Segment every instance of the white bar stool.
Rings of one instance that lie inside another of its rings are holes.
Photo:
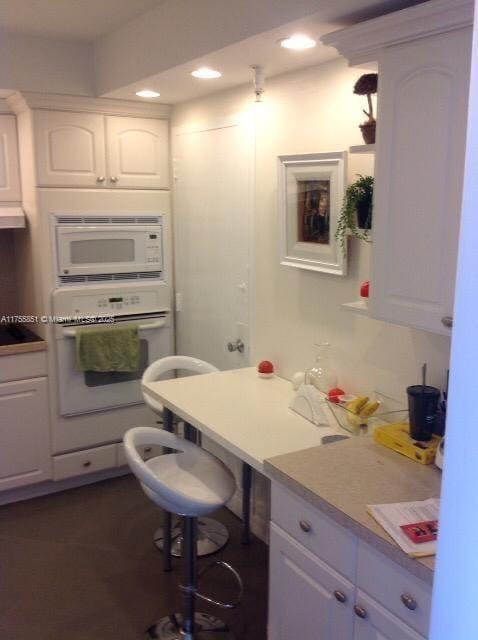
[[[213,373],[219,370],[209,363],[199,359],[186,356],[168,356],[154,362],[143,372],[142,383],[155,381],[162,378],[166,375],[181,370],[185,370],[195,374]],[[227,544],[229,537],[228,529],[217,520],[210,518],[202,518],[198,520],[197,553],[199,557],[207,556],[218,551]],[[181,557],[182,533],[181,522],[170,523],[167,518],[166,526],[159,527],[154,533],[153,538],[155,544],[162,552],[167,548],[172,556]],[[162,404],[143,391],[143,397],[146,404],[163,420],[165,411]],[[185,423],[185,435],[188,439],[195,440],[193,427]]]
[[[204,640],[211,639],[232,640],[235,636],[221,620],[208,614],[195,613],[196,597],[225,608],[237,607],[242,595],[242,583],[236,571],[225,562],[215,562],[210,566],[220,566],[232,572],[239,584],[239,596],[234,603],[221,603],[199,593],[197,589],[197,554],[196,550],[197,518],[204,516],[225,505],[232,496],[236,488],[234,477],[219,459],[196,445],[171,433],[151,427],[140,427],[129,430],[124,437],[125,453],[129,466],[140,482],[145,494],[156,504],[168,511],[183,517],[184,545],[184,584],[180,586],[183,596],[183,613],[166,616],[147,630],[146,638],[152,640]],[[163,455],[144,461],[138,451],[138,446],[158,444],[177,452]]]

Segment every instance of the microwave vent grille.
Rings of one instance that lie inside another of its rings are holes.
[[[161,224],[162,220],[161,216],[108,216],[59,216],[55,219],[57,224],[88,225],[94,224],[103,225],[115,224],[136,225],[156,225]]]
[[[57,218],[57,223],[62,224],[75,224],[75,225],[84,223],[83,222],[83,218],[81,217],[69,217],[63,216]]]
[[[150,272],[135,272],[127,273],[105,274],[77,275],[73,275],[59,276],[59,280],[61,285],[84,283],[111,282],[123,281],[161,279],[161,271],[154,271]]]

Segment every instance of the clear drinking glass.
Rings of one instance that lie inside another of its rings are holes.
[[[305,383],[313,385],[320,391],[327,394],[329,390],[335,387],[337,383],[337,377],[331,361],[331,344],[326,342],[325,343],[315,344],[316,350],[315,365],[307,371],[305,375]]]

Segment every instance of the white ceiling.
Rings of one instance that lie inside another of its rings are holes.
[[[264,67],[266,77],[270,77],[299,68],[322,63],[337,56],[336,50],[318,43],[315,48],[303,51],[291,51],[280,47],[278,41],[290,34],[300,32],[306,33],[318,39],[321,35],[340,28],[340,24],[322,21],[317,15],[289,23],[283,26],[238,42],[230,46],[208,54],[139,81],[115,91],[105,94],[106,97],[121,99],[136,99],[135,92],[144,88],[155,89],[162,95],[154,101],[174,104],[252,81],[252,71],[251,66],[259,64]],[[191,71],[201,66],[207,66],[221,71],[223,76],[217,79],[209,80],[198,79],[191,76]]]
[[[266,78],[298,68],[319,64],[336,56],[335,49],[318,44],[314,49],[300,52],[281,49],[278,40],[295,32],[303,32],[316,38],[335,29],[412,5],[425,0],[0,0],[0,28],[8,37],[0,37],[0,59],[7,61],[0,68],[0,87],[56,93],[91,95],[138,100],[134,92],[143,88],[160,90],[159,102],[174,104],[252,81],[251,65],[264,65]],[[223,72],[223,78],[208,81],[193,78],[190,74],[197,66],[211,66]]]
[[[69,40],[92,41],[114,30],[139,15],[160,4],[166,0],[0,0],[0,26],[7,31],[18,32]]]

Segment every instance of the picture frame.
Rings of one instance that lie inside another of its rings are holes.
[[[347,257],[339,243],[334,237],[345,191],[347,152],[333,152],[286,155],[278,155],[278,183],[280,238],[280,264],[287,266],[342,276],[347,274]]]

